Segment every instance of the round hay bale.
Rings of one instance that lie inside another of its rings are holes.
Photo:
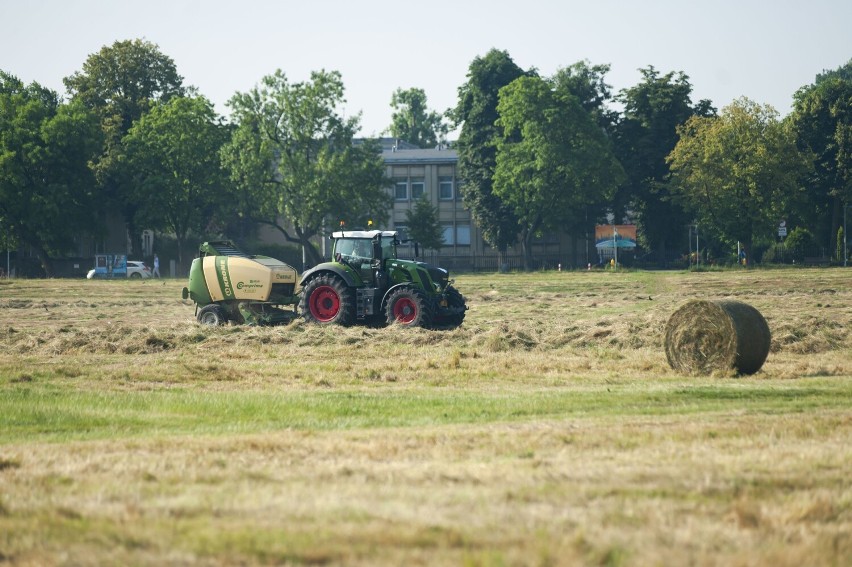
[[[742,374],[753,374],[761,368],[769,352],[771,337],[769,328],[764,318],[757,309],[744,303],[731,300],[691,300],[674,312],[667,322],[665,337],[665,349],[669,364],[676,370],[692,374],[710,374],[714,371],[728,371],[733,369]]]

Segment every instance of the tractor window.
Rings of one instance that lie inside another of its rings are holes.
[[[335,253],[340,255],[342,260],[352,263],[359,264],[365,262],[369,263],[372,258],[372,242],[368,239],[341,239],[337,241]]]
[[[354,245],[354,241],[350,239],[341,239],[336,242],[335,252],[345,256],[349,256],[353,255]]]
[[[367,259],[372,259],[372,246],[370,240],[360,239],[354,240],[354,247],[353,254],[356,258]]]
[[[381,239],[382,253],[383,259],[397,259],[396,248],[396,242],[395,237],[387,236],[382,236]]]

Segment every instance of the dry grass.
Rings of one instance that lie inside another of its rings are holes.
[[[852,555],[852,342],[852,292],[849,273],[840,269],[704,273],[573,273],[459,277],[457,284],[472,306],[463,327],[450,332],[364,328],[322,328],[298,322],[284,328],[200,328],[193,323],[193,307],[179,300],[182,282],[13,281],[0,288],[0,564],[172,564],[725,565],[841,565]],[[668,367],[662,345],[665,323],[676,307],[691,298],[736,299],[757,307],[772,330],[772,350],[761,371],[750,378],[680,376]]]

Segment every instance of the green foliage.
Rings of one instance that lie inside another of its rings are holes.
[[[406,220],[410,237],[420,244],[425,249],[429,249],[438,250],[444,243],[442,226],[439,221],[437,208],[432,205],[424,195],[415,204],[414,208],[406,211]]]
[[[215,113],[211,103],[202,97],[192,98],[179,97],[156,105],[136,122],[124,140],[127,168],[131,175],[136,200],[142,204],[138,214],[146,225],[174,233],[178,244],[179,262],[183,264],[184,241],[189,232],[201,233],[217,215],[219,208],[225,204],[226,176],[219,160],[219,152],[227,138],[227,131]]]
[[[186,92],[172,59],[162,53],[157,45],[147,41],[137,39],[116,42],[89,56],[83,65],[83,69],[64,79],[64,83],[73,100],[80,102],[98,114],[104,135],[104,143],[101,154],[92,164],[107,205],[122,212],[131,234],[135,235],[136,214],[144,200],[140,200],[127,169],[123,139],[133,125],[158,102],[165,102],[174,97],[183,96]]]
[[[817,78],[816,84],[803,87],[794,95],[794,108],[790,118],[799,146],[814,153],[814,171],[807,181],[809,190],[797,210],[803,221],[815,227],[818,240],[833,247],[842,216],[842,203],[852,201],[852,80],[849,69],[852,62],[837,71],[824,74]]]
[[[366,224],[367,218],[386,219],[389,197],[385,190],[384,167],[377,144],[370,141],[353,146],[353,136],[358,127],[359,117],[342,118],[336,109],[344,102],[344,87],[339,72],[312,72],[310,81],[291,84],[279,69],[275,74],[264,77],[260,85],[247,93],[238,93],[228,102],[238,126],[230,142],[222,149],[221,158],[237,188],[239,212],[246,217],[276,227],[288,241],[302,245],[310,261],[315,264],[323,260],[309,239],[322,232],[327,219],[344,219],[349,225]]]
[[[496,166],[496,141],[501,133],[496,125],[499,90],[517,78],[528,74],[515,64],[507,52],[493,49],[483,57],[477,57],[470,65],[466,82],[458,90],[459,98],[457,107],[449,113],[456,125],[461,125],[461,132],[457,143],[459,172],[464,181],[462,193],[465,205],[469,208],[481,231],[484,240],[499,251],[505,253],[506,249],[516,242],[518,222],[511,207],[504,203],[493,191],[493,179]]]
[[[836,69],[832,70],[825,70],[817,75],[814,84],[818,85],[823,82],[828,80],[839,79],[847,82],[852,81],[852,58],[848,62]]]
[[[412,88],[405,90],[399,88],[392,95],[391,106],[394,111],[392,115],[392,123],[389,129],[391,135],[395,138],[402,139],[421,148],[430,148],[435,146],[440,142],[445,142],[448,130],[448,126],[444,123],[442,115],[434,111],[428,111],[426,95],[424,89]]]
[[[771,233],[784,212],[789,197],[799,190],[798,180],[807,170],[807,158],[797,150],[792,130],[777,119],[777,111],[767,106],[761,106],[747,99],[739,99],[724,109],[719,117],[693,117],[677,130],[681,138],[669,157],[673,175],[671,190],[681,198],[677,201],[705,226],[709,226],[731,246],[740,240],[750,254],[752,243],[756,236]]]
[[[692,89],[688,76],[681,72],[662,75],[652,66],[641,70],[643,79],[639,84],[621,91],[616,99],[624,105],[623,116],[617,127],[615,139],[616,155],[627,173],[627,181],[615,199],[616,214],[629,207],[637,214],[640,237],[648,248],[664,253],[669,246],[682,240],[682,228],[692,220],[678,204],[670,199],[665,182],[670,174],[666,158],[678,141],[677,127],[694,115],[713,115],[715,111],[706,100],[693,107],[690,97]]]
[[[581,212],[586,206],[607,201],[623,178],[623,171],[613,156],[608,141],[591,115],[583,109],[577,98],[570,94],[553,92],[549,83],[539,77],[521,77],[502,89],[498,106],[498,124],[504,133],[498,140],[493,192],[510,207],[519,221],[519,231],[524,248],[525,268],[530,268],[532,238],[544,231],[553,231],[582,218]]]
[[[559,69],[556,74],[551,80],[556,91],[566,92],[576,97],[585,111],[591,114],[597,122],[606,132],[611,133],[618,119],[618,113],[607,108],[607,103],[612,99],[611,86],[605,82],[605,76],[610,70],[610,64],[592,65],[587,61],[582,61],[565,68]]]
[[[100,149],[101,137],[96,117],[78,102],[62,104],[55,93],[35,83],[25,87],[17,78],[0,71],[0,223],[3,227],[2,238],[6,244],[18,243],[32,247],[36,252],[46,273],[51,276],[51,258],[71,248],[76,230],[97,231],[98,200],[93,191],[94,181],[88,163]]]
[[[796,262],[801,263],[804,259],[815,246],[815,240],[813,234],[805,228],[801,227],[795,227],[788,235],[784,242],[785,252]]]

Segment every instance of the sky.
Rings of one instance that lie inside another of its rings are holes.
[[[81,70],[88,56],[119,40],[144,39],[158,45],[161,52],[173,59],[185,84],[197,87],[224,116],[230,113],[225,103],[237,92],[248,92],[265,76],[281,69],[292,83],[308,80],[312,70],[339,70],[345,83],[347,103],[340,113],[351,116],[361,112],[361,136],[381,135],[391,123],[391,94],[398,88],[423,88],[430,109],[442,112],[454,106],[471,62],[494,48],[506,51],[523,69],[536,68],[544,77],[581,60],[612,66],[605,79],[615,92],[636,85],[641,79],[640,69],[653,65],[660,73],[684,71],[693,87],[692,100],[709,99],[720,109],[743,96],[762,104],[770,104],[783,116],[790,112],[793,94],[824,70],[836,69],[852,58],[852,0],[725,0],[701,2],[686,0],[433,0],[429,2],[370,0],[235,1],[215,0],[0,0],[0,69],[28,83],[35,81],[64,95],[63,78]]]

